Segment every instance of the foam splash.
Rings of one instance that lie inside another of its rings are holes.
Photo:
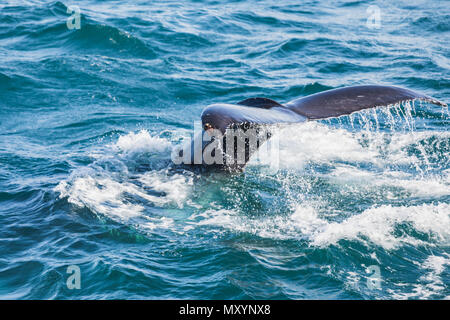
[[[149,207],[170,208],[168,207],[182,208],[188,200],[193,183],[193,174],[177,174],[169,173],[167,168],[140,172],[133,171],[128,169],[128,163],[133,163],[143,155],[164,154],[168,157],[172,145],[169,140],[151,135],[146,129],[142,131],[121,136],[115,144],[111,145],[108,152],[99,155],[91,166],[75,170],[67,180],[61,181],[55,189],[60,194],[59,198],[67,198],[68,202],[79,207],[86,207],[96,214],[109,218],[115,221],[138,226],[145,229],[168,228],[173,225],[173,218],[161,216],[153,216],[147,212]]]
[[[359,214],[350,217],[341,222],[335,222],[328,218],[326,213],[319,212],[315,207],[307,205],[299,205],[293,213],[286,217],[279,216],[260,218],[251,218],[240,215],[235,210],[208,210],[200,214],[194,215],[189,219],[196,221],[197,226],[213,226],[228,230],[251,233],[266,238],[285,240],[295,239],[308,241],[312,246],[325,247],[338,244],[342,240],[360,241],[369,245],[373,244],[389,250],[397,248],[403,244],[420,245],[426,243],[410,235],[397,236],[395,232],[398,225],[405,224],[411,225],[415,231],[427,234],[432,241],[426,244],[432,245],[433,243],[448,244],[450,239],[450,205],[445,203],[437,204],[426,204],[415,206],[402,206],[396,207],[389,205],[385,205],[368,209]]]
[[[416,284],[414,289],[414,293],[419,297],[424,299],[428,299],[434,295],[438,294],[442,292],[446,289],[446,285],[442,278],[442,274],[446,268],[450,266],[450,254],[445,254],[442,256],[430,256],[422,263],[421,268],[427,272],[418,280],[424,284]]]
[[[304,124],[291,126],[282,129],[278,132],[280,144],[279,161],[280,170],[296,171],[298,176],[312,174],[325,180],[341,192],[346,192],[352,188],[357,188],[357,193],[368,192],[386,192],[386,200],[407,196],[432,197],[444,197],[450,195],[450,185],[448,167],[448,152],[444,152],[450,148],[450,131],[426,131],[390,130],[384,131],[376,129],[376,121],[370,125],[366,124],[373,122],[373,118],[366,118],[365,122],[361,120],[361,126],[370,130],[354,131],[340,127],[336,127],[317,122],[309,122]],[[250,168],[261,162],[267,162],[267,155],[259,153],[249,164]]]
[[[409,284],[396,285],[400,287],[406,287],[404,286],[412,287],[410,291],[408,291],[397,289],[388,289],[387,292],[391,295],[393,299],[433,299],[443,295],[448,286],[442,275],[446,269],[450,267],[450,255],[445,253],[442,255],[429,255],[422,263],[416,262],[415,264],[423,271],[423,275],[418,278],[417,283]],[[444,298],[448,299],[449,297]]]
[[[227,231],[251,233],[266,238],[307,240],[312,246],[327,247],[345,239],[380,246],[389,250],[405,244],[418,245],[448,242],[450,226],[449,215],[450,209],[444,198],[450,195],[449,170],[442,170],[446,158],[433,160],[428,154],[432,151],[418,148],[426,140],[434,139],[434,145],[444,149],[450,140],[450,133],[435,131],[384,131],[379,129],[381,119],[374,115],[364,114],[358,118],[350,118],[354,126],[358,125],[366,129],[354,131],[318,122],[311,122],[282,128],[280,132],[280,161],[281,171],[273,177],[259,176],[259,183],[264,185],[269,177],[282,184],[286,197],[280,201],[287,202],[293,211],[279,214],[253,217],[242,211],[240,203],[224,207],[211,203],[196,203],[191,199],[194,194],[194,175],[188,172],[172,173],[166,168],[137,171],[128,165],[137,161],[150,162],[155,154],[169,159],[172,146],[171,140],[152,135],[146,130],[121,136],[110,148],[111,153],[102,154],[88,170],[76,170],[68,180],[60,183],[56,190],[71,203],[115,220],[144,226],[151,222],[153,226],[169,227],[180,232],[207,227],[213,227],[214,232]],[[367,194],[379,193],[381,201],[373,203],[372,207],[358,212],[348,212],[330,202],[330,194],[305,182],[299,191],[290,174],[283,174],[283,170],[295,171],[295,179],[300,181],[312,171],[315,178],[320,178],[332,187],[334,196],[358,201],[358,197],[367,198]],[[195,210],[187,221],[173,221],[171,217],[152,217],[149,208],[183,208],[187,205]],[[396,235],[397,225],[410,224],[414,230],[428,235],[430,240],[422,240],[410,234]],[[411,197],[428,199],[426,204],[410,205],[388,202]],[[233,188],[222,188],[223,198],[234,199]],[[409,127],[414,127],[409,108],[401,113],[409,120]],[[243,192],[253,192],[252,185],[243,183]],[[255,163],[268,161],[257,159],[248,165],[257,167]],[[119,163],[114,171],[109,163]],[[321,166],[326,166],[326,171],[314,169]],[[430,172],[433,166],[438,167],[438,172]],[[437,200],[430,204],[429,197]],[[258,154],[257,157],[264,157],[268,154]],[[210,192],[207,187],[203,192]]]
[[[139,176],[138,180],[140,181],[143,187],[164,194],[163,200],[162,204],[172,203],[177,205],[178,208],[183,208],[184,204],[187,203],[193,186],[193,175],[189,174],[190,173],[180,174],[168,175],[166,171],[164,170],[159,172],[151,171],[147,172]]]
[[[171,142],[163,138],[157,136],[153,136],[146,130],[142,130],[137,133],[132,132],[124,136],[120,136],[114,147],[126,154],[154,153],[162,153],[170,151],[172,148]]]
[[[321,227],[316,229],[309,237],[314,245],[323,246],[334,244],[341,240],[367,240],[386,249],[393,249],[404,243],[411,244],[415,246],[424,242],[410,235],[395,236],[395,226],[402,224],[411,224],[415,230],[429,235],[435,242],[442,243],[447,243],[450,238],[450,205],[444,203],[440,203],[436,205],[431,204],[429,205],[425,204],[417,206],[406,206],[396,207],[389,205],[385,205],[368,209],[362,213],[349,218],[340,223],[336,222],[329,223],[318,218],[316,223]],[[297,221],[301,223],[301,215]]]
[[[390,251],[404,245],[448,245],[450,237],[450,207],[446,200],[450,196],[449,169],[445,170],[448,163],[448,153],[443,152],[450,146],[450,133],[446,131],[419,131],[412,115],[415,111],[413,103],[402,107],[396,106],[390,109],[370,110],[337,121],[337,126],[330,123],[310,122],[281,128],[278,132],[280,144],[279,162],[281,171],[274,177],[283,184],[286,199],[294,208],[290,214],[252,218],[240,213],[238,204],[233,210],[209,210],[192,218],[204,218],[197,224],[219,227],[225,230],[251,233],[266,238],[307,240],[312,246],[325,247],[338,244],[343,240],[358,241],[370,246],[379,246]],[[360,211],[350,212],[338,204],[346,198],[352,202],[373,200],[371,207]],[[331,195],[320,185],[316,187],[308,178],[309,174],[321,179],[333,191]],[[268,162],[267,155],[259,153],[248,165],[257,167],[258,162]],[[407,226],[424,236],[420,237],[411,232],[399,232],[400,226]],[[331,197],[338,198],[337,204],[332,203]],[[425,203],[417,204],[419,199],[424,199]],[[351,124],[351,128],[345,123],[347,119]],[[407,203],[413,197],[414,204]]]
[[[167,176],[164,171],[142,174],[138,179],[143,184],[137,185],[129,182],[117,181],[109,177],[94,177],[89,175],[85,176],[75,177],[71,182],[63,181],[56,187],[56,191],[60,192],[60,197],[67,197],[70,203],[80,206],[85,206],[98,213],[118,216],[125,220],[139,215],[143,212],[145,207],[141,204],[133,204],[126,200],[127,197],[131,196],[156,205],[161,206],[172,204],[182,208],[189,194],[189,188],[192,184],[192,178],[180,175]],[[157,197],[144,191],[145,189],[160,193]]]
[[[340,129],[332,128],[317,122],[308,122],[306,123],[285,127],[278,131],[280,146],[279,162],[281,168],[289,168],[304,169],[307,164],[312,162],[317,163],[321,163],[333,161],[347,161],[368,162],[372,161],[378,154],[370,150],[365,150],[356,137],[350,132],[344,129]],[[269,163],[271,159],[264,159],[269,155],[258,152],[248,165],[252,165],[258,162],[265,163]]]
[[[410,173],[399,171],[394,171],[386,170],[382,172],[375,172],[364,170],[350,166],[342,165],[332,170],[327,176],[330,180],[337,184],[350,184],[358,187],[360,191],[366,190],[367,191],[378,189],[378,190],[389,187],[398,189],[407,192],[408,196],[427,197],[442,197],[450,195],[449,173],[444,171],[442,175],[436,175],[428,177],[418,177]]]
[[[441,144],[440,148],[445,149],[450,143],[450,131],[430,131],[418,132],[412,131],[408,132],[396,131],[385,132],[381,131],[362,131],[353,132],[343,128],[335,128],[319,122],[308,122],[303,124],[293,125],[282,129],[278,132],[280,144],[280,168],[287,168],[304,169],[308,163],[319,163],[333,164],[337,162],[351,162],[356,164],[369,163],[379,167],[402,164],[424,167],[430,166],[429,155],[422,145],[428,139],[436,139],[435,144]],[[257,153],[255,158],[264,158],[266,154]],[[417,153],[412,152],[407,148],[418,148]],[[267,158],[258,160],[262,162],[268,162]],[[256,163],[254,158],[249,165]]]

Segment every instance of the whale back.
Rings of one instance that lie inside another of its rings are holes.
[[[237,104],[251,107],[269,109],[275,107],[284,107],[284,106],[277,102],[271,99],[258,97],[254,97],[256,98],[249,98],[239,102]]]

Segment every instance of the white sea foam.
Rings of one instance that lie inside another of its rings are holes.
[[[120,136],[115,146],[121,151],[128,154],[139,153],[149,153],[147,152],[158,153],[166,152],[171,150],[172,146],[171,142],[163,138],[157,136],[153,136],[146,130],[142,130],[137,133],[132,132],[126,135]]]
[[[166,171],[162,170],[163,171],[150,171],[140,175],[138,179],[144,187],[149,188],[157,192],[164,193],[163,198],[165,202],[163,203],[173,203],[182,208],[187,201],[193,186],[193,175],[185,174],[184,175],[180,174],[168,175]]]
[[[333,220],[336,208],[329,208],[325,195],[317,194],[314,201],[294,194],[289,201],[294,200],[296,208],[291,214],[283,215],[249,217],[247,213],[241,213],[238,208],[217,208],[212,204],[191,204],[196,211],[182,226],[174,226],[172,220],[160,221],[159,225],[186,231],[199,227],[212,226],[216,230],[228,230],[253,233],[259,236],[277,239],[303,239],[315,246],[329,246],[344,239],[369,242],[390,250],[404,243],[419,244],[423,241],[407,235],[397,237],[394,233],[397,224],[409,223],[416,230],[430,235],[433,241],[448,243],[450,228],[449,205],[443,202],[413,206],[376,205],[359,213],[346,212],[348,218],[338,222]],[[413,135],[395,132],[387,138],[385,133],[373,132],[369,142],[363,132],[353,132],[340,128],[335,128],[319,123],[311,122],[283,129],[281,133],[287,138],[280,139],[280,165],[302,171],[307,163],[326,164],[331,167],[330,172],[321,175],[342,192],[343,187],[353,183],[358,190],[389,187],[399,188],[416,197],[438,197],[450,195],[449,172],[444,171],[441,175],[419,176],[391,165],[392,159],[403,158],[411,165],[419,160],[407,154],[404,148],[434,135],[441,135],[439,139],[446,139],[449,134],[432,132],[417,133]],[[73,204],[90,208],[94,212],[122,221],[144,217],[142,223],[157,226],[146,214],[146,206],[166,207],[170,206],[181,208],[189,203],[193,190],[193,176],[189,174],[171,174],[165,169],[131,173],[124,169],[119,174],[95,167],[91,171],[76,170],[68,180],[61,182],[56,189]],[[170,154],[171,142],[143,130],[120,137],[112,147],[114,160],[126,167],[127,157],[123,158],[122,154],[133,155],[163,153]],[[386,199],[397,196],[386,192]],[[287,177],[287,187],[291,183]]]
[[[448,282],[447,279],[443,279],[442,273],[446,270],[445,269],[450,267],[450,255],[445,253],[442,255],[430,255],[421,263],[416,263],[419,268],[423,270],[423,275],[418,278],[417,282],[410,285],[406,284],[396,285],[400,287],[412,286],[412,290],[407,291],[403,288],[399,290],[395,289],[388,289],[387,292],[391,295],[393,299],[432,299],[443,295],[448,286]],[[450,297],[446,297],[443,299],[447,299]]]
[[[403,206],[397,207],[385,205],[368,209],[341,222],[333,222],[329,223],[319,219],[314,223],[319,224],[320,228],[316,228],[310,235],[313,245],[324,246],[335,244],[342,239],[351,240],[357,240],[368,239],[369,241],[386,249],[392,249],[404,243],[416,245],[421,243],[421,241],[411,236],[398,236],[394,235],[395,228],[398,224],[407,223],[412,225],[415,230],[430,235],[436,241],[442,243],[448,243],[450,236],[450,205],[443,203],[435,205]],[[302,222],[302,216],[299,216],[298,223]]]
[[[414,290],[418,297],[425,299],[429,298],[436,294],[438,294],[445,290],[448,285],[444,281],[441,276],[445,269],[445,268],[450,266],[450,255],[444,253],[444,256],[435,256],[433,255],[428,257],[421,266],[426,272],[419,280],[422,284],[416,284]]]
[[[282,129],[279,152],[281,169],[287,169],[288,174],[269,175],[259,174],[260,183],[264,184],[266,178],[281,183],[285,199],[292,210],[280,214],[252,215],[242,209],[237,202],[231,207],[195,200],[198,196],[197,192],[205,192],[199,198],[206,199],[213,197],[209,192],[217,192],[217,188],[194,187],[194,174],[186,172],[180,173],[170,172],[166,167],[139,171],[133,169],[135,164],[161,158],[170,158],[171,141],[151,134],[144,130],[122,136],[105,151],[99,153],[91,166],[79,168],[65,181],[61,182],[55,189],[75,206],[88,208],[94,213],[120,223],[135,227],[144,232],[167,229],[177,233],[206,232],[218,237],[225,232],[253,234],[257,237],[280,240],[296,240],[304,242],[313,247],[324,248],[343,245],[343,240],[360,242],[370,248],[377,246],[389,250],[398,249],[405,245],[435,247],[449,246],[450,242],[450,206],[444,199],[450,195],[450,168],[428,174],[425,169],[430,165],[424,148],[419,154],[408,152],[411,146],[417,147],[420,142],[430,139],[445,144],[450,138],[450,134],[445,132],[397,132],[383,133],[375,130],[369,135],[363,132],[356,132],[312,122]],[[442,275],[450,265],[450,255],[430,256],[416,266],[424,272],[415,282],[395,282],[393,287],[385,289],[389,296],[396,299],[419,298],[426,299],[443,296],[448,285]],[[374,203],[371,208],[357,212],[348,212],[331,203],[327,192],[323,192],[309,183],[305,169],[316,165],[328,167],[324,172],[317,170],[313,175],[332,186],[338,195],[356,197],[379,193],[385,203],[392,199],[427,198],[427,204],[381,204]],[[364,287],[360,285],[366,276],[353,271],[343,270],[341,279],[349,290],[361,291]],[[222,197],[234,198],[234,189],[225,179]],[[258,153],[259,160],[250,162],[250,166],[257,166],[261,163],[271,163],[267,153]],[[180,219],[173,215],[181,208],[191,216]],[[298,194],[297,187],[306,190],[306,194]],[[372,253],[371,258],[381,264],[376,254]],[[291,173],[297,177],[295,183],[291,177]],[[436,198],[431,204],[429,198]]]
[[[450,143],[450,132],[424,131],[426,132],[402,131],[383,132],[377,131],[371,131],[369,136],[365,130],[354,132],[339,128],[334,128],[324,124],[315,122],[306,123],[287,127],[279,131],[280,151],[280,169],[297,170],[302,173],[309,166],[326,165],[332,171],[322,175],[320,172],[315,172],[315,176],[321,176],[338,186],[344,184],[352,183],[363,189],[379,189],[385,187],[392,187],[404,190],[411,195],[425,197],[434,196],[438,197],[450,195],[450,174],[444,170],[439,173],[430,174],[425,172],[430,168],[430,159],[421,143],[427,139],[435,138],[440,147],[445,149],[445,145]],[[253,166],[268,160],[263,158],[269,155],[259,153],[248,165]],[[409,152],[410,147],[415,147],[419,154]],[[442,163],[437,166],[446,165]],[[416,171],[411,172],[411,168]]]
[[[312,246],[324,247],[337,244],[342,240],[353,240],[367,242],[380,246],[386,249],[393,249],[405,243],[417,245],[423,242],[411,236],[398,236],[394,234],[396,226],[400,224],[409,224],[417,231],[429,235],[434,242],[448,244],[450,237],[450,205],[441,202],[435,205],[402,206],[396,207],[388,205],[373,207],[339,222],[330,221],[325,214],[320,214],[316,208],[306,205],[299,205],[293,213],[287,217],[276,216],[261,218],[252,218],[237,214],[235,210],[209,210],[191,217],[200,226],[215,226],[227,230],[252,233],[262,237],[277,239],[301,239],[308,240]]]
[[[357,137],[352,132],[342,129],[332,128],[320,123],[314,122],[309,122],[300,124],[289,126],[282,129],[278,132],[280,149],[280,168],[297,168],[302,169],[308,162],[327,163],[334,161],[345,161],[372,162],[378,155],[375,151],[366,149],[360,144]],[[269,163],[268,159],[264,159],[268,154],[257,153],[256,157],[260,157],[262,163]],[[257,161],[253,158],[251,164]]]
[[[375,172],[361,169],[353,166],[344,165],[340,165],[333,170],[328,176],[329,178],[337,183],[351,183],[357,185],[362,189],[372,188],[393,187],[400,188],[406,191],[413,196],[423,196],[421,197],[432,196],[437,197],[450,195],[450,186],[448,174],[423,177],[418,177],[407,172],[387,170],[379,172]]]
[[[117,182],[109,178],[97,178],[89,176],[75,177],[74,180],[69,182],[64,181],[57,186],[56,191],[59,191],[61,197],[67,197],[69,202],[80,207],[86,207],[97,213],[109,216],[113,216],[122,220],[127,220],[131,218],[139,216],[144,209],[144,205],[128,203],[123,200],[123,196],[129,192],[142,195],[136,187],[129,184]],[[144,195],[149,200],[159,200],[155,197]]]
[[[61,198],[67,198],[70,203],[80,207],[86,207],[95,213],[116,221],[136,225],[144,229],[167,228],[172,227],[173,221],[170,217],[153,217],[146,212],[146,206],[171,207],[182,207],[189,197],[193,181],[193,175],[169,174],[167,169],[138,172],[134,172],[130,178],[123,152],[127,155],[137,155],[145,153],[163,153],[170,149],[171,144],[168,140],[150,135],[147,131],[143,130],[136,134],[132,133],[120,137],[117,142],[111,146],[113,154],[107,153],[97,158],[92,167],[83,167],[75,170],[67,180],[60,182],[55,191],[59,192]],[[116,170],[110,171],[112,164]],[[99,165],[106,161],[107,165]]]
[[[358,189],[381,189],[387,187],[392,187],[407,191],[407,196],[422,197],[440,197],[450,195],[449,174],[419,176],[398,167],[399,164],[406,164],[410,167],[425,164],[414,155],[408,154],[407,148],[429,138],[435,137],[441,141],[449,140],[450,136],[447,132],[386,132],[373,131],[369,138],[366,131],[353,132],[340,128],[335,128],[319,123],[310,122],[285,128],[280,131],[280,165],[285,168],[303,170],[308,163],[323,163],[333,168],[330,173],[323,175],[328,181],[335,184],[338,188],[349,183],[356,184]],[[323,198],[324,205],[317,206],[309,200],[303,202],[288,216],[269,216],[252,218],[239,213],[235,210],[211,209],[191,218],[201,226],[215,226],[227,230],[252,233],[262,237],[278,239],[307,239],[312,245],[322,247],[336,244],[345,239],[371,243],[389,249],[393,249],[406,243],[414,245],[424,244],[421,240],[407,234],[399,236],[395,234],[396,227],[401,224],[411,225],[416,231],[429,235],[432,242],[448,243],[450,236],[450,207],[446,202],[418,205],[376,205],[359,213],[349,213],[351,217],[339,222],[333,221],[334,214],[325,210],[327,198]],[[394,198],[398,195],[385,192],[386,199]],[[257,157],[265,157],[263,153]]]
[[[375,131],[360,131],[354,132],[341,128],[336,128],[317,122],[308,122],[285,127],[278,132],[280,144],[280,165],[285,168],[296,168],[301,169],[309,162],[332,164],[341,161],[357,163],[368,163],[379,166],[404,163],[411,164],[420,161],[426,161],[426,159],[419,160],[416,155],[409,155],[406,148],[410,146],[417,146],[419,142],[434,137],[443,142],[448,144],[450,140],[450,131],[426,131],[422,132],[408,131],[393,131],[389,132]],[[267,155],[258,153],[255,157],[264,157]],[[250,164],[257,163],[253,158]]]

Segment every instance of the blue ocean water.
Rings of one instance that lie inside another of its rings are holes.
[[[259,164],[266,154],[256,155],[243,173],[197,172],[171,168],[170,151],[189,136],[205,105],[218,102],[233,103],[257,95],[283,102],[320,91],[350,85],[378,83],[405,87],[424,93],[448,103],[450,95],[450,10],[447,1],[196,1],[81,1],[1,0],[0,13],[0,299],[439,299],[450,298],[450,140],[448,110],[425,103],[404,104],[335,119],[289,126],[280,130],[279,170],[270,173]],[[80,268],[79,289],[66,286],[73,276],[70,265]],[[80,29],[68,23],[77,12],[80,8]]]

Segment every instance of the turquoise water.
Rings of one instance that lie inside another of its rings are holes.
[[[450,9],[446,1],[328,1],[191,1],[174,2],[77,0],[72,2],[2,0],[0,12],[0,298],[13,299],[184,299],[441,299],[450,297],[450,137],[448,110],[421,102],[359,113],[337,119],[294,125],[280,130],[279,171],[266,171],[260,163],[267,155],[256,155],[244,173],[194,172],[171,167],[170,150],[188,138],[205,105],[218,102],[233,103],[249,97],[262,96],[285,102],[301,96],[347,85],[379,83],[401,86],[422,92],[448,103],[450,95]],[[80,29],[67,29],[68,6],[79,5],[81,16]],[[69,289],[66,283],[72,273],[66,272],[71,264],[80,267],[80,289]]]

